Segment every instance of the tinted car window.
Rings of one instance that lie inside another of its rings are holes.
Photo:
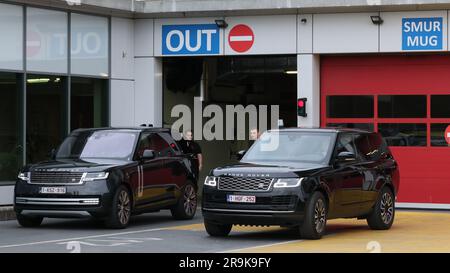
[[[138,157],[142,156],[145,150],[152,150],[154,151],[156,156],[169,156],[173,154],[173,152],[170,146],[169,145],[159,134],[155,133],[143,133],[140,138],[138,147],[137,151],[137,155]]]
[[[368,138],[369,142],[371,149],[370,147],[370,151],[368,155],[368,159],[371,160],[377,160],[379,159],[382,152],[387,152],[387,146],[385,142],[379,134],[375,133],[372,133],[368,135]]]
[[[337,150],[336,155],[339,155],[339,153],[344,152],[350,152],[356,155],[357,154],[356,151],[354,144],[353,138],[354,138],[352,134],[340,134],[338,139],[337,146]]]
[[[357,152],[357,157],[362,160],[366,161],[367,160],[371,160],[371,154],[373,151],[366,134],[356,134],[358,135],[354,135],[354,140]]]
[[[180,153],[181,151],[180,147],[179,146],[174,140],[168,133],[161,133],[160,135],[170,146],[174,151]]]

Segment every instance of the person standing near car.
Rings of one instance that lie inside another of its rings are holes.
[[[192,154],[193,156],[193,170],[197,178],[199,177],[199,173],[202,169],[203,163],[203,157],[200,145],[196,142],[193,139],[193,135],[192,131],[189,130],[184,132],[183,137],[183,141],[180,142],[181,145],[180,145],[182,149],[185,154]]]

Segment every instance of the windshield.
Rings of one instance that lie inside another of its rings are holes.
[[[265,162],[300,162],[324,164],[328,162],[332,151],[335,135],[331,133],[297,132],[266,132],[256,141],[246,153],[241,161],[242,162],[252,163]]]
[[[93,159],[97,158],[106,159],[111,159],[130,160],[132,159],[134,147],[138,134],[137,132],[125,131],[118,131],[103,130],[92,132],[88,131],[67,137],[61,145],[57,153],[56,158],[61,159],[69,158],[74,159],[78,158],[81,159]]]

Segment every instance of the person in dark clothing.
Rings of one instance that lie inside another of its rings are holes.
[[[193,139],[193,135],[192,131],[186,131],[183,135],[183,139],[180,143],[181,148],[185,154],[192,154],[193,156],[193,168],[197,178],[198,178],[199,174],[199,173],[202,169],[203,163],[203,157],[200,145],[196,142]]]

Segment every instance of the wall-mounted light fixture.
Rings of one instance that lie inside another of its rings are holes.
[[[299,21],[302,21],[300,22],[304,24],[307,23],[307,19],[305,18],[303,18]]]
[[[378,15],[373,15],[375,16],[370,16],[372,23],[376,25],[381,25],[383,23],[383,19]]]
[[[218,20],[215,20],[216,25],[220,28],[226,28],[228,25],[225,20],[221,19],[216,19]]]

